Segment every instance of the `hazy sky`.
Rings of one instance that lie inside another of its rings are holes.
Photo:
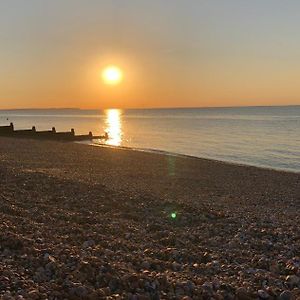
[[[70,107],[93,108],[122,107],[144,107],[266,105],[300,104],[300,0],[294,0],[108,0],[2,0],[0,6],[0,108],[47,107]],[[111,64],[118,65],[124,71],[124,81],[118,86],[106,86],[101,79],[101,72],[104,66]]]

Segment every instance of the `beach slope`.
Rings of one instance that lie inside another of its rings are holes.
[[[299,229],[300,189],[300,174],[276,171],[200,159],[66,143],[0,138],[0,294],[3,299],[230,299],[291,299],[292,293],[296,299],[300,286],[300,233]]]

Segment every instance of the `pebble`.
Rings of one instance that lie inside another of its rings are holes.
[[[246,288],[242,287],[238,287],[240,288],[237,288],[236,292],[236,296],[238,300],[249,300],[252,298],[249,295],[249,294]]]
[[[288,275],[286,278],[286,280],[287,284],[291,287],[297,287],[299,285],[300,281],[300,277],[299,277],[295,275]]]
[[[32,300],[38,300],[40,298],[39,295],[39,291],[35,289],[28,292],[28,298]]]
[[[182,299],[249,300],[253,299],[288,300],[297,299],[300,294],[300,260],[298,256],[300,245],[297,226],[300,222],[300,216],[294,208],[297,203],[299,175],[216,163],[220,169],[216,173],[212,162],[189,159],[176,158],[176,176],[170,179],[167,172],[168,163],[163,156],[146,155],[142,165],[129,150],[118,156],[106,148],[101,155],[93,155],[97,150],[86,150],[89,155],[78,155],[85,151],[84,147],[70,144],[38,143],[29,148],[20,140],[11,148],[0,139],[0,210],[1,214],[0,231],[0,299],[30,299],[34,300],[87,299],[135,299]],[[178,212],[178,217],[171,221],[169,216],[172,211]],[[151,160],[151,164],[147,163],[147,157]],[[157,186],[149,185],[155,181]],[[20,166],[21,157],[25,158]]]
[[[287,290],[286,290],[282,292],[279,297],[279,300],[290,300],[292,299],[292,295],[291,291]]]
[[[267,299],[271,296],[264,290],[258,290],[258,292],[257,293],[260,299]]]
[[[93,240],[88,240],[84,242],[83,241],[82,248],[87,248],[95,246],[95,241]]]

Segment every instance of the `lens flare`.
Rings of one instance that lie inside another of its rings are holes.
[[[177,217],[177,213],[176,212],[172,212],[171,214],[171,218],[174,219],[178,218]]]

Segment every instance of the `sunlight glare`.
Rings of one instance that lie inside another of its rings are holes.
[[[123,78],[123,74],[120,68],[119,68],[115,66],[108,66],[103,70],[102,75],[103,80],[106,84],[113,85],[119,84],[122,80]]]
[[[106,129],[105,130],[108,134],[109,138],[106,143],[106,144],[114,146],[119,146],[121,145],[122,137],[122,133],[121,114],[121,110],[117,109],[109,109],[105,111],[106,117],[106,122],[105,120],[106,125]]]

